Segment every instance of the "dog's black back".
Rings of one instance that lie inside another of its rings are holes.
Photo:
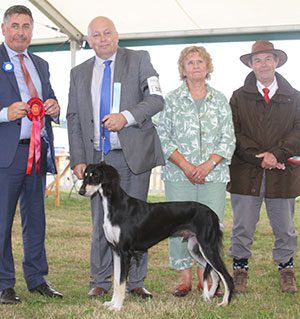
[[[84,183],[97,183],[101,182],[103,191],[103,195],[107,197],[109,203],[114,209],[110,211],[110,218],[112,225],[119,225],[121,229],[121,236],[119,244],[121,249],[129,246],[135,250],[141,251],[145,251],[162,240],[172,236],[181,236],[185,237],[186,233],[197,233],[196,229],[204,238],[196,238],[200,241],[207,240],[217,243],[222,236],[217,215],[208,206],[195,202],[176,202],[148,203],[138,199],[133,198],[127,195],[120,186],[120,178],[117,170],[113,167],[103,163],[89,165],[86,171],[88,175],[92,170],[93,174],[90,178],[84,181]],[[214,227],[215,231],[210,230]]]

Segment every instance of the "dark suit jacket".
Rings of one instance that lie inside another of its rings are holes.
[[[133,173],[138,174],[151,170],[153,167],[164,164],[164,159],[159,139],[151,117],[163,109],[163,100],[162,96],[149,93],[147,78],[154,76],[158,76],[151,63],[149,54],[145,51],[136,51],[123,48],[118,48],[115,64],[113,81],[121,83],[120,112],[126,110],[130,111],[138,124],[130,127],[124,127],[118,134],[124,156],[129,167]],[[89,164],[93,162],[93,158],[94,148],[93,143],[94,135],[93,112],[91,93],[91,85],[95,56],[72,69],[70,82],[69,101],[67,115],[70,150],[71,168],[81,163]]]
[[[21,128],[21,119],[10,122],[0,123],[0,167],[5,168],[10,166],[14,158],[18,144]],[[21,101],[21,97],[16,78],[13,72],[5,72],[3,68],[3,63],[10,61],[7,52],[3,43],[0,46],[0,109],[8,106],[15,102]],[[50,75],[49,70],[48,63],[36,55],[29,53],[29,55],[33,62],[39,75],[42,86],[43,97],[45,102],[49,98],[56,99],[49,80]],[[55,164],[55,156],[53,144],[53,133],[51,123],[51,117],[47,115],[45,117],[45,125],[49,139],[49,146],[52,154],[46,158],[52,162],[47,165],[49,172],[56,173]]]

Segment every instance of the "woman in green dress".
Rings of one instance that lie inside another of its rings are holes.
[[[158,131],[167,165],[163,167],[162,176],[165,186],[166,201],[197,201],[210,207],[218,216],[222,225],[224,215],[226,196],[226,185],[229,180],[229,166],[235,147],[235,138],[231,110],[226,98],[223,94],[206,83],[213,71],[212,59],[204,47],[192,46],[186,48],[181,52],[178,62],[179,74],[182,81],[181,86],[166,95],[164,109],[160,115]],[[187,251],[186,242],[182,242],[182,237],[169,238],[169,251],[170,267],[180,271],[180,277],[179,282],[172,292],[174,296],[182,297],[188,294],[192,287],[192,268],[194,261]],[[197,287],[200,291],[203,287],[203,275],[204,269],[202,265],[197,265],[197,272],[198,280]],[[222,295],[221,291],[217,290],[216,295]]]

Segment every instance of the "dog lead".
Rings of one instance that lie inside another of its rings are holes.
[[[104,151],[105,135],[105,128],[104,124],[108,119],[107,117],[106,119],[102,121],[102,126],[103,124],[102,129],[103,129],[102,136],[102,147],[101,162],[105,163],[104,162]]]

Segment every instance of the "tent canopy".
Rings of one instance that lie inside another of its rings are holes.
[[[207,42],[240,41],[258,39],[256,37],[272,39],[300,39],[300,26],[299,22],[300,0],[263,0],[213,0],[209,1],[193,0],[154,0],[150,1],[136,0],[112,0],[108,1],[94,0],[77,1],[63,0],[21,0],[14,3],[15,4],[23,4],[31,9],[34,17],[35,23],[32,45],[34,51],[69,49],[69,43],[75,43],[78,48],[86,46],[87,25],[95,16],[102,15],[111,18],[114,22],[119,33],[121,46]],[[3,15],[5,10],[12,5],[12,0],[1,0],[0,11]],[[0,39],[2,43],[3,37],[1,33]]]

